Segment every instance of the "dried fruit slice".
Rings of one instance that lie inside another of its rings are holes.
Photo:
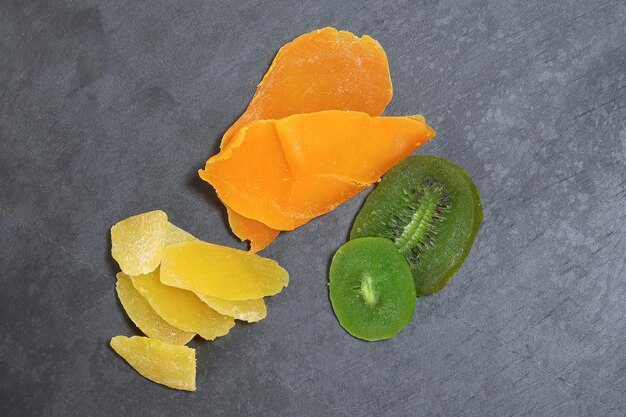
[[[386,55],[380,43],[367,35],[359,37],[348,31],[338,31],[330,26],[301,35],[281,48],[258,86],[254,96],[245,111],[235,123],[227,130],[222,139],[222,147],[227,145],[239,129],[252,121],[264,119],[275,119],[301,113],[307,113],[325,110],[345,110],[360,111],[374,116],[382,114],[394,94]]]
[[[260,298],[278,293],[288,284],[288,273],[276,261],[258,256],[252,253],[199,241],[176,243],[165,248],[161,266],[160,275],[161,282],[169,286],[185,289],[197,293],[228,300],[247,300]]]
[[[129,217],[117,223],[111,228],[112,256],[118,263],[123,272],[129,275],[136,275],[149,273],[157,268],[161,260],[168,224],[167,215],[163,211],[157,210]]]
[[[195,294],[210,307],[219,313],[240,320],[251,322],[256,322],[261,320],[267,316],[267,310],[263,298],[258,299],[237,301],[220,299],[201,294]],[[198,239],[189,233],[177,227],[170,223],[166,237],[166,246],[176,243],[187,241],[198,241]]]
[[[148,302],[134,287],[130,277],[120,271],[117,275],[116,291],[123,307],[129,317],[141,331],[149,337],[159,339],[171,344],[184,345],[194,337],[195,333],[182,331],[163,320],[152,308]]]
[[[199,239],[182,229],[176,226],[169,222],[168,225],[165,240],[165,246],[185,241],[190,241],[199,240]]]
[[[227,207],[228,219],[230,227],[234,234],[242,240],[250,240],[250,251],[256,253],[265,248],[279,235],[280,231],[272,228],[258,221],[244,217],[231,209]]]
[[[360,38],[349,32],[328,27],[301,35],[280,49],[258,87],[254,96],[245,111],[223,136],[222,146],[228,144],[240,128],[252,121],[264,119],[276,119],[296,114],[327,110],[349,110],[365,112],[373,116],[381,115],[394,94],[387,59],[383,49],[377,41],[366,35]],[[278,235],[278,231],[228,209],[229,222],[234,233],[242,240],[250,240],[252,252],[263,249]]]
[[[147,300],[156,313],[173,326],[184,331],[196,333],[206,340],[213,340],[218,337],[226,335],[235,324],[233,318],[218,313],[200,300],[194,293],[162,284],[159,278],[159,269],[148,274],[131,277],[133,285]],[[171,245],[169,248],[188,243],[188,242]]]
[[[360,238],[348,242],[341,247],[334,256],[330,268],[330,298],[335,313],[342,327],[355,337],[371,341],[391,338],[406,326],[413,318],[415,303],[415,290],[409,265],[390,240],[383,238]]]
[[[235,319],[251,322],[257,322],[265,318],[267,314],[266,304],[262,298],[258,299],[236,301],[232,300],[226,300],[201,294],[197,294],[198,297],[210,307],[219,313],[225,315],[232,317]]]
[[[389,169],[435,135],[434,131],[417,117],[371,117],[364,113],[329,110],[320,112],[294,115],[280,120],[266,120],[254,122],[241,129],[232,143],[208,161],[205,170],[199,172],[202,178],[213,185],[222,201],[243,216],[259,221],[277,230],[291,230],[333,209],[376,181]]]
[[[196,364],[195,349],[179,345],[174,345],[155,339],[136,336],[130,338],[123,336],[114,336],[110,342],[111,347],[140,374],[151,381],[179,390],[196,391]]]
[[[462,167],[442,158],[426,156],[412,156],[404,160],[386,174],[369,196],[355,220],[350,237],[379,236],[391,239],[408,261],[412,271],[418,296],[432,294],[442,289],[461,266],[470,251],[482,220],[482,208],[478,190],[468,173]]]

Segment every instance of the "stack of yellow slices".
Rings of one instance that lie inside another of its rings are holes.
[[[135,337],[116,336],[111,339],[111,347],[143,376],[153,381],[175,389],[195,391],[196,368],[195,349],[185,346],[196,334],[206,340],[213,340],[228,333],[237,320],[256,322],[265,318],[267,313],[264,297],[275,295],[288,285],[289,275],[276,261],[248,252],[204,242],[169,222],[166,212],[157,210],[130,217],[114,225],[111,229],[112,255],[122,269],[117,275],[116,290],[121,303],[130,319],[147,337]]]

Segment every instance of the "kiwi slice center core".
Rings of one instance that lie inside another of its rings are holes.
[[[360,289],[362,297],[365,302],[368,306],[373,306],[377,304],[378,300],[378,293],[374,285],[374,281],[371,275],[365,272],[362,276]]]
[[[438,218],[438,212],[441,213],[438,206],[441,202],[441,190],[435,188],[427,191],[421,195],[417,204],[419,208],[415,210],[409,222],[407,223],[402,232],[394,241],[400,252],[405,256],[410,254],[414,248],[419,247],[424,248],[433,236],[429,236],[433,231],[433,224]]]

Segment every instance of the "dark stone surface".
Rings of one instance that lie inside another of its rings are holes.
[[[391,1],[329,2],[256,1],[230,5],[221,1],[154,2],[1,1],[0,6],[0,382],[0,416],[26,415],[405,416],[623,416],[626,408],[626,5],[622,0],[506,1]],[[327,25],[375,36],[387,50],[396,92],[387,114],[423,113],[440,135],[418,152],[446,157],[469,169],[483,195],[484,222],[471,255],[450,285],[439,294],[419,300],[414,321],[396,339],[368,344],[351,338],[337,325],[326,294],[328,259],[344,241],[364,194],[278,240],[264,252],[291,271],[290,288],[268,302],[269,317],[257,325],[240,325],[215,343],[192,342],[198,350],[198,391],[193,394],[172,391],[142,379],[107,347],[110,336],[135,333],[114,298],[114,264],[109,256],[108,227],[128,215],[160,207],[173,222],[206,240],[244,248],[227,230],[224,212],[210,189],[194,173],[215,149],[221,134],[243,110],[277,49],[296,35]]]

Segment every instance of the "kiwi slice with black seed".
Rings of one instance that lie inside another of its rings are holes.
[[[368,197],[356,218],[350,234],[351,239],[369,236],[389,238],[409,263],[415,283],[417,297],[432,294],[442,289],[460,267],[469,253],[482,220],[482,208],[478,190],[465,169],[443,158],[424,156],[411,156],[402,161],[389,171]]]
[[[412,276],[408,263],[389,239],[373,237],[351,240],[342,246],[333,257],[330,269],[330,299],[335,313],[342,327],[355,337],[370,341],[392,338],[411,321],[414,313],[416,297]]]

